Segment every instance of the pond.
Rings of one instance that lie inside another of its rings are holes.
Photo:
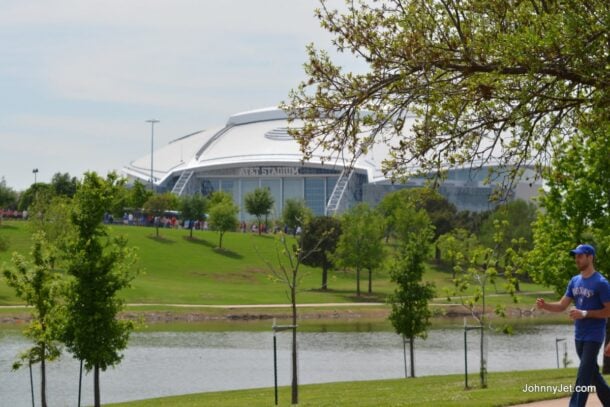
[[[120,365],[101,374],[102,403],[106,403],[189,393],[264,387],[273,387],[273,334],[269,332],[139,332],[133,333],[123,361]],[[299,384],[397,378],[404,377],[404,364],[402,342],[400,337],[391,332],[299,332]],[[573,329],[571,325],[544,325],[520,330],[517,334],[511,336],[490,332],[488,344],[488,371],[501,371],[556,368],[555,338],[568,338],[558,346],[563,355],[564,343],[573,366],[578,363],[572,339]],[[433,329],[426,340],[416,340],[415,366],[417,376],[458,373],[464,372],[464,329]],[[11,366],[16,354],[29,346],[27,340],[14,330],[0,330],[0,392],[3,406],[31,406],[28,368],[12,373]],[[65,354],[61,360],[48,364],[48,400],[50,405],[76,405],[78,390],[78,362]],[[290,332],[277,333],[278,351],[278,369],[280,385],[290,385]],[[470,331],[468,343],[469,370],[475,383],[479,360],[479,343],[478,332]],[[85,374],[83,381],[83,404],[92,404],[92,374]],[[34,368],[35,392],[38,406],[39,371],[37,364]]]

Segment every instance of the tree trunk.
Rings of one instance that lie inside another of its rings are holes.
[[[192,240],[193,236],[193,226],[192,221],[189,222],[190,233],[190,237]]]
[[[438,242],[436,242],[435,245],[435,261],[437,265],[440,265],[441,263],[441,251],[438,245]]]
[[[484,351],[484,327],[485,326],[481,325],[480,334],[480,380],[481,388],[485,388],[487,387],[486,378],[486,363]]]
[[[158,239],[159,235],[159,227],[160,226],[156,225],[156,236]]]
[[[45,344],[44,342],[40,344],[41,346],[41,406],[43,407],[47,407],[46,394],[46,366],[45,362],[46,356],[46,349]]]
[[[359,267],[356,268],[357,286],[357,296],[360,297],[360,271]]]
[[[413,378],[415,377],[414,360],[414,337],[410,337],[409,339],[410,347],[410,377]]]
[[[324,261],[322,265],[322,285],[321,289],[323,290],[327,290],[328,270],[328,265],[326,261]]]
[[[408,369],[407,365],[406,348],[406,338],[403,334],[402,336],[403,340],[403,354],[404,364],[405,378],[408,378]]]
[[[368,270],[368,293],[371,294],[372,294],[372,270],[370,267]]]
[[[262,227],[261,219],[259,218],[257,218],[258,224],[258,235],[261,236],[261,225]]]
[[[94,407],[101,407],[100,392],[99,371],[99,365],[95,365],[94,368]]]
[[[298,379],[297,375],[298,371],[297,366],[297,319],[296,296],[296,286],[295,288],[296,275],[294,275],[293,281],[293,285],[291,289],[292,303],[292,323],[293,327],[292,332],[292,372],[291,395],[291,403],[294,405],[298,404]]]
[[[224,233],[220,232],[219,243],[219,249],[223,248],[222,247],[223,234]]]
[[[485,283],[483,283],[482,288],[482,313],[480,319],[480,372],[481,388],[486,388],[487,386],[486,378],[487,374],[487,362],[485,358],[484,338],[485,319],[486,305],[486,297]]]

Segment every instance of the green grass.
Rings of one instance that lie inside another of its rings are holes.
[[[568,394],[538,393],[526,393],[522,391],[524,385],[572,385],[576,375],[576,369],[553,369],[553,370],[489,373],[488,389],[474,388],[464,390],[464,375],[430,376],[421,378],[335,383],[300,386],[299,406],[331,407],[342,406],[348,407],[369,406],[428,406],[432,407],[483,406],[505,406],[560,397]],[[174,406],[178,407],[211,406],[219,407],[242,406],[256,407],[273,405],[273,388],[262,389],[205,393],[154,399],[118,404],[112,406]],[[281,387],[279,393],[280,406],[290,406],[290,387]],[[470,385],[477,385],[477,376],[473,374],[470,378]]]
[[[277,243],[272,236],[259,236],[248,233],[226,233],[223,244],[226,250],[217,250],[218,234],[210,231],[194,231],[194,239],[188,239],[188,231],[161,229],[161,238],[154,238],[154,229],[139,227],[112,226],[112,233],[125,234],[131,246],[138,247],[139,260],[138,266],[142,271],[135,280],[132,288],[125,290],[122,294],[127,302],[151,304],[206,304],[219,305],[242,304],[288,304],[285,285],[273,280],[271,271],[265,260],[277,266]],[[338,303],[372,301],[384,302],[387,295],[395,289],[386,271],[378,269],[373,276],[373,295],[355,296],[355,273],[351,271],[335,271],[330,274],[328,291],[319,291],[322,270],[303,266],[302,271],[304,276],[298,296],[299,303]],[[0,253],[0,264],[9,262],[12,251],[27,253],[30,245],[30,233],[26,222],[6,221],[0,228],[0,233],[8,238],[10,246],[8,251]],[[436,283],[439,302],[446,296],[445,289],[451,287],[451,274],[430,265],[424,279]],[[0,305],[10,305],[22,303],[4,281],[0,281]],[[498,280],[498,294],[490,285],[490,292],[494,295],[488,299],[490,306],[500,303],[510,304],[511,300],[502,290],[502,281]],[[544,287],[532,284],[522,284],[523,292],[542,291]],[[363,272],[361,278],[361,289],[365,292],[367,288],[367,274]],[[533,298],[528,298],[525,307],[530,307]]]

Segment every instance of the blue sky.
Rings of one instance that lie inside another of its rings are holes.
[[[155,145],[162,145],[173,139],[198,130],[223,124],[232,113],[274,105],[287,98],[287,93],[304,77],[305,47],[311,41],[324,48],[330,48],[330,36],[320,28],[313,14],[318,2],[313,0],[224,0],[220,1],[194,0],[65,0],[21,1],[3,0],[0,4],[0,133],[0,177],[4,177],[8,185],[18,190],[26,189],[35,180],[31,169],[38,168],[38,181],[48,182],[55,172],[68,172],[79,177],[89,169],[104,174],[148,153],[150,148],[150,125],[144,121],[153,117],[162,121],[155,127]]]

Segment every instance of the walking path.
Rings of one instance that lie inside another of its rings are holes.
[[[290,308],[292,304],[245,304],[223,305],[197,304],[175,304],[153,303],[129,303],[125,306],[134,307],[164,307],[187,308],[207,308],[230,309],[236,309],[241,308],[245,309],[252,308]],[[298,308],[327,307],[339,307],[382,306],[387,304],[380,302],[367,302],[363,303],[324,303],[302,304],[297,305]],[[27,308],[30,306],[24,305],[6,305],[4,306],[0,306],[0,309],[12,309]],[[450,304],[437,304],[440,305],[452,305]]]
[[[241,308],[245,309],[250,308],[290,308],[292,304],[244,304],[222,305],[200,304],[174,304],[152,303],[128,303],[127,306],[134,307],[144,307],[148,306],[157,307],[195,308],[217,308],[222,309]],[[382,306],[388,304],[381,302],[358,302],[356,303],[324,303],[298,304],[297,308],[328,307],[337,307]],[[11,309],[26,308],[29,306],[23,305],[2,305],[0,309]],[[454,306],[459,304],[441,303],[432,303],[429,305],[440,306]],[[532,292],[527,294],[552,294],[552,291],[540,291],[538,292]],[[493,297],[504,296],[507,294],[490,294],[486,297]],[[446,300],[446,297],[432,299],[435,300]]]
[[[564,407],[568,406],[569,402],[569,398],[560,398],[562,399],[547,400],[545,401],[535,402],[527,404],[523,404],[512,406],[515,407]],[[603,407],[596,395],[590,395],[586,405],[588,407]]]

